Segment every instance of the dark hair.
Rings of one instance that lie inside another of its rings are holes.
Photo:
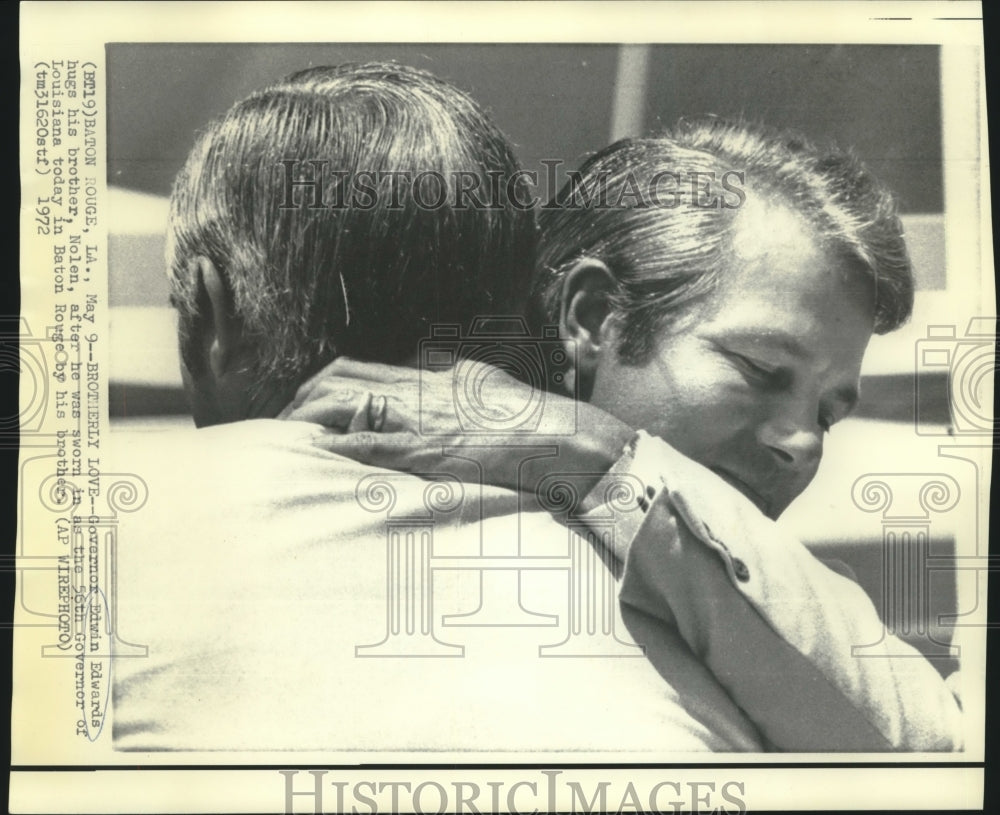
[[[656,336],[693,303],[711,291],[730,263],[732,225],[742,203],[749,197],[778,201],[800,215],[825,247],[849,257],[875,284],[875,331],[882,334],[903,324],[913,309],[913,278],[894,198],[853,155],[835,150],[819,151],[802,138],[749,124],[706,119],[683,122],[659,138],[621,140],[591,157],[539,216],[541,242],[533,296],[534,317],[541,321],[558,321],[563,276],[581,257],[604,261],[617,281],[610,303],[620,320],[619,354],[624,360],[640,363],[652,352]],[[680,182],[656,196],[658,183],[669,177]]]
[[[417,343],[435,322],[466,323],[479,314],[517,312],[522,306],[533,266],[536,238],[534,213],[515,206],[463,207],[449,183],[446,197],[429,207],[419,205],[398,174],[430,172],[448,180],[459,172],[488,188],[492,176],[512,179],[520,168],[506,139],[472,98],[426,72],[394,64],[368,64],[306,69],[237,103],[199,137],[173,188],[167,253],[173,304],[179,309],[182,349],[196,343],[197,315],[204,310],[191,270],[194,257],[205,256],[215,264],[232,293],[236,314],[255,351],[257,384],[296,384],[339,354],[392,363],[414,357]],[[381,174],[368,198],[344,197],[345,188],[361,173]],[[285,176],[291,166],[297,182],[322,177],[322,195]],[[516,200],[528,200],[528,190],[515,188]]]

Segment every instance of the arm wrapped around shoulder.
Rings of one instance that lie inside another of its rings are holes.
[[[853,581],[829,568],[728,484],[658,439],[643,436],[634,455],[648,481],[652,462],[662,482],[630,547],[620,594],[621,603],[673,621],[686,641],[776,749],[791,751],[941,751],[962,749],[963,725],[960,706],[939,673],[922,654],[888,633],[868,595]]]

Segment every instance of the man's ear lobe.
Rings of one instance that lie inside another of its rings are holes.
[[[575,348],[577,380],[569,384],[579,398],[588,399],[593,385],[593,378],[601,354],[610,349],[614,342],[613,317],[610,296],[615,287],[615,280],[609,268],[601,261],[589,258],[582,258],[570,269],[564,278],[560,302],[560,333],[568,345],[572,344]]]
[[[211,324],[207,328],[208,361],[213,377],[219,378],[226,374],[237,361],[242,347],[243,335],[242,325],[235,313],[235,307],[230,289],[219,271],[209,259],[200,255],[192,261],[197,275],[199,288],[209,306],[209,314],[202,315],[202,319],[210,319]]]

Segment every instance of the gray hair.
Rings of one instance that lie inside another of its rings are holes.
[[[205,313],[191,263],[199,255],[212,261],[229,287],[238,317],[256,355],[255,380],[261,385],[296,384],[339,354],[394,364],[412,357],[434,322],[467,323],[480,314],[515,312],[522,307],[532,270],[537,234],[533,212],[501,202],[491,207],[462,206],[450,188],[439,206],[426,207],[396,187],[399,174],[437,173],[444,179],[461,172],[488,188],[498,175],[512,184],[519,201],[530,197],[508,140],[469,96],[428,73],[393,63],[311,68],[295,74],[240,101],[200,136],[172,190],[167,257],[174,306],[179,310],[182,352],[190,369],[196,365],[198,315]],[[378,175],[368,199],[343,201],[344,185],[361,173]],[[321,194],[302,185],[328,167]],[[289,165],[295,169],[294,188],[299,204],[287,206]]]

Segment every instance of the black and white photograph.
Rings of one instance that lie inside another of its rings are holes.
[[[22,21],[21,455],[10,811],[170,811],[290,812],[751,811],[766,809],[977,809],[983,799],[989,513],[996,333],[980,4],[682,3],[571,4],[428,4],[135,4],[115,23],[107,4],[26,4]]]

